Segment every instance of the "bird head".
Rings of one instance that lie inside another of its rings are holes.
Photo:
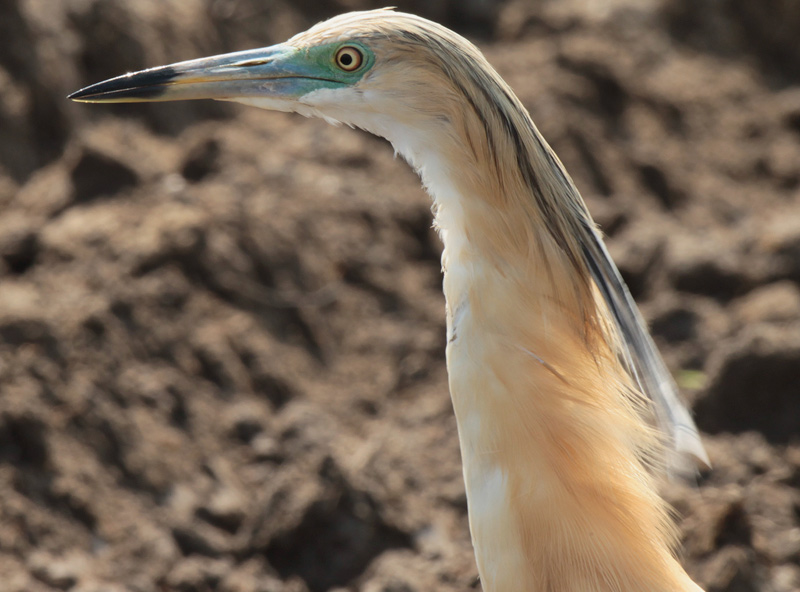
[[[170,101],[192,99],[211,99],[237,102],[272,110],[295,112],[361,128],[389,139],[400,149],[405,135],[443,126],[464,117],[462,93],[466,84],[459,79],[491,68],[477,49],[467,41],[444,27],[416,16],[384,9],[345,14],[321,23],[279,45],[186,61],[127,74],[89,86],[70,95],[72,100],[98,103]]]

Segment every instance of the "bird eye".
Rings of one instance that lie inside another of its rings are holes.
[[[350,46],[345,46],[338,50],[335,57],[336,64],[343,70],[349,72],[357,69],[363,64],[363,54],[358,48]]]

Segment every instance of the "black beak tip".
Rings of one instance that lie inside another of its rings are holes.
[[[68,95],[68,99],[78,101],[89,99],[100,101],[107,100],[134,99],[151,99],[159,97],[164,93],[166,86],[179,75],[172,66],[164,66],[131,74],[124,75],[90,85]]]
[[[86,88],[85,88],[78,90],[68,95],[66,98],[70,100],[78,100],[87,96],[89,93],[86,92]]]

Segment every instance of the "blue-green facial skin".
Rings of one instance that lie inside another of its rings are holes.
[[[344,86],[352,86],[358,83],[374,64],[375,60],[374,53],[362,43],[357,41],[347,41],[296,49],[303,56],[293,56],[292,60],[302,59],[308,67],[309,82],[313,83],[309,91],[325,88],[340,88]],[[362,54],[362,64],[353,71],[344,70],[336,64],[336,55],[343,47],[351,47],[357,49]]]
[[[217,87],[226,87],[226,95],[233,97],[269,97],[279,99],[295,100],[309,93],[323,89],[340,89],[355,86],[372,67],[375,61],[374,53],[361,42],[349,41],[304,47],[282,44],[259,50],[254,50],[221,56],[223,60],[230,60],[228,64],[223,63],[217,72],[225,78]],[[353,71],[344,70],[336,64],[336,53],[345,46],[357,49],[362,55],[362,64]],[[258,63],[263,58],[264,64]]]

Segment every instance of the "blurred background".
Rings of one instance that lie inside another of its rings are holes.
[[[430,204],[413,172],[378,138],[302,118],[213,102],[102,106],[71,104],[64,96],[82,86],[135,69],[280,42],[326,16],[385,4],[366,0],[1,0],[0,9],[0,587],[7,592],[81,591],[368,592],[464,591],[480,588],[470,546],[458,448],[444,365],[445,330],[438,239],[431,229]],[[664,488],[679,517],[688,572],[710,592],[790,592],[800,589],[800,41],[800,4],[791,0],[412,0],[395,4],[448,25],[476,42],[516,91],[577,181],[677,380],[693,406],[716,469],[696,487],[672,483]]]

